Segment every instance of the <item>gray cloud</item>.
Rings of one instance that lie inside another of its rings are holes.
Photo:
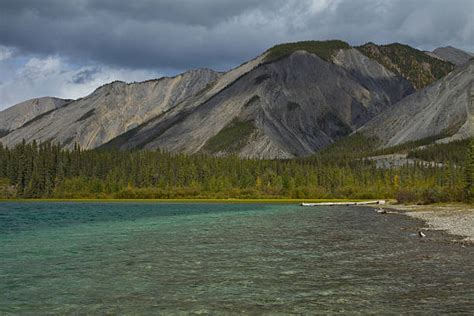
[[[7,0],[0,3],[0,44],[17,48],[25,53],[42,54],[57,54],[77,60],[92,60],[111,65],[139,68],[156,68],[181,69],[207,66],[217,68],[225,68],[260,53],[271,45],[279,42],[303,39],[340,38],[357,44],[367,41],[387,42],[400,41],[428,48],[448,44],[471,50],[474,41],[472,28],[474,7],[472,0],[452,0],[448,2],[436,0],[397,0],[393,1],[363,0],[310,1],[250,0],[207,0],[199,1],[171,0],[157,1],[145,0],[141,1],[91,0],[71,1],[49,0],[39,1]]]
[[[178,69],[193,67],[213,66],[222,68],[248,57],[256,51],[250,47],[255,46],[260,49],[254,27],[262,18],[264,24],[269,25],[265,19],[279,8],[284,7],[284,1],[267,0],[221,1],[215,0],[195,2],[179,0],[171,1],[66,1],[48,0],[46,1],[8,1],[0,3],[0,44],[17,47],[24,52],[42,54],[60,54],[74,59],[93,60],[108,64],[131,67],[152,67]],[[250,40],[251,45],[245,40]]]
[[[79,84],[83,84],[92,81],[97,74],[100,73],[100,69],[97,67],[95,67],[91,69],[85,69],[78,72],[73,75],[70,81],[70,83]]]
[[[120,80],[130,82],[137,81],[141,81],[162,76],[163,74],[156,72],[145,70],[138,70],[105,66],[101,65],[73,67],[66,61],[59,57],[50,57],[41,58],[32,57],[24,64],[18,66],[8,62],[8,60],[0,61],[0,110],[9,106],[34,97],[51,96],[66,98],[78,98],[87,95],[103,84],[116,80]]]
[[[103,74],[103,69],[112,74],[119,73],[122,77],[129,71],[142,71],[140,77],[144,74],[173,74],[190,68],[207,67],[219,70],[225,70],[258,55],[274,44],[285,42],[310,39],[341,39],[355,45],[371,41],[378,43],[402,42],[422,49],[430,50],[436,47],[450,45],[474,52],[474,1],[470,0],[254,0],[78,0],[71,1],[57,0],[2,0],[0,4],[0,64],[2,86],[15,85],[12,78],[18,75],[19,71],[9,59],[15,58],[47,60],[51,57],[61,60],[61,65],[67,73],[75,75],[67,79],[70,84],[82,85],[88,82],[97,82],[94,76],[104,79],[111,77]],[[93,73],[94,66],[102,71],[100,77]],[[6,102],[7,97],[0,95],[0,106]],[[84,73],[76,73],[74,69],[86,69]],[[54,89],[45,88],[44,92],[51,93]],[[38,88],[36,94],[44,91]]]
[[[448,44],[472,50],[473,36],[474,2],[470,0],[396,0],[392,1],[368,0],[295,0],[291,1],[271,0],[205,0],[199,1],[181,0],[143,1],[91,0],[70,1],[52,0],[37,1],[7,0],[0,3],[0,44],[17,48],[24,53],[41,54],[57,54],[79,61],[91,60],[110,65],[138,68],[181,69],[207,66],[220,69],[234,65],[258,54],[275,43],[302,39],[339,38],[357,44],[369,41],[382,42],[398,41],[427,48]]]

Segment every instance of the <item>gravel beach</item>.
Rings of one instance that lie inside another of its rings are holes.
[[[465,237],[464,241],[471,243],[474,243],[474,205],[459,204],[459,205],[454,204],[452,205],[392,205],[388,207],[398,210],[411,217],[423,220],[427,223],[427,229],[439,230],[443,230],[453,235]]]

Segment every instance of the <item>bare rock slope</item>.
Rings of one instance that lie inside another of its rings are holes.
[[[419,91],[405,98],[373,119],[358,131],[364,134],[377,137],[381,142],[382,146],[387,147],[418,140],[429,138],[440,141],[449,141],[459,139],[463,139],[474,136],[474,59],[463,66],[458,68],[442,79]]]
[[[72,100],[68,100],[50,97],[44,97],[42,98],[37,98],[25,101],[15,105],[0,112],[0,137],[1,137],[18,128],[38,116],[59,108]]]
[[[458,66],[465,64],[471,59],[474,58],[474,54],[455,48],[451,46],[445,46],[447,47],[442,47],[435,49],[432,53],[442,59],[450,62]]]
[[[218,93],[201,103],[195,102],[181,108],[177,107],[165,114],[157,117],[112,141],[107,145],[122,148],[161,148],[171,151],[190,153],[205,152],[219,155],[228,154],[237,154],[245,157],[268,158],[286,158],[309,155],[355,130],[388,106],[414,91],[410,83],[354,49],[338,50],[334,55],[333,62],[326,61],[316,55],[303,51],[297,51],[271,62],[264,62],[240,77]]]
[[[129,84],[117,81],[100,87],[90,95],[84,98],[76,100],[46,113],[34,119],[31,123],[18,128],[1,138],[0,142],[10,146],[23,140],[29,140],[45,141],[52,140],[70,148],[76,143],[85,149],[95,148],[159,114],[167,111],[183,101],[205,89],[220,76],[217,72],[206,69],[188,71],[183,74],[174,77]]]

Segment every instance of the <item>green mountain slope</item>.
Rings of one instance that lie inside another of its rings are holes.
[[[396,43],[385,45],[377,45],[373,43],[367,43],[356,48],[367,56],[377,61],[391,71],[400,75],[410,81],[417,90],[426,86],[443,77],[453,70],[455,66],[452,63],[429,56],[422,51],[418,50],[407,45]]]
[[[304,41],[289,43],[280,44],[272,47],[266,53],[265,61],[268,62],[274,61],[282,58],[288,56],[297,51],[305,51],[314,54],[327,61],[331,62],[336,52],[341,49],[350,49],[351,47],[348,43],[338,40],[331,40],[327,41]]]

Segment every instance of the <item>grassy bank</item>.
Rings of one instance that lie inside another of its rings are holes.
[[[368,200],[354,199],[50,199],[44,198],[46,199],[0,199],[0,202],[118,202],[116,203],[125,202],[159,203],[254,203],[285,204],[312,203],[335,202],[346,202],[350,201],[357,202],[367,201]]]

